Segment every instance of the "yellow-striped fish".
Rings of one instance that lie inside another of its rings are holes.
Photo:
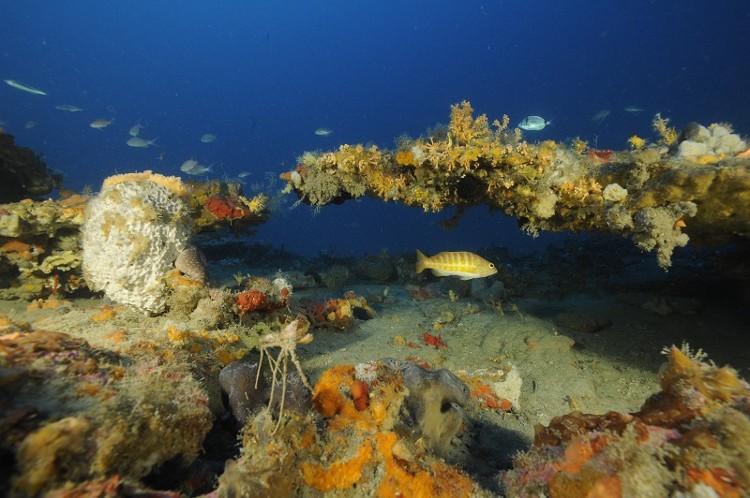
[[[464,251],[458,252],[441,252],[433,256],[429,257],[417,250],[416,274],[426,269],[432,270],[433,274],[437,276],[456,276],[463,280],[485,277],[493,275],[498,272],[494,264],[473,253]]]

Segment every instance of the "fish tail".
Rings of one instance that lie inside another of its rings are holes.
[[[426,269],[426,264],[427,256],[417,249],[416,252],[416,258],[417,256],[416,265],[416,273],[420,273],[424,270]]]

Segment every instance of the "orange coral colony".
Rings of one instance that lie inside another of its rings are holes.
[[[252,214],[249,209],[233,199],[228,197],[210,197],[203,203],[207,210],[217,218],[223,220],[230,220],[245,219],[249,218]]]
[[[325,371],[314,389],[313,398],[314,407],[328,422],[327,430],[333,442],[351,446],[356,437],[361,442],[349,456],[337,459],[327,467],[315,462],[302,463],[302,474],[306,484],[322,492],[338,489],[351,489],[357,484],[381,475],[380,480],[376,484],[376,496],[383,497],[399,496],[408,491],[411,497],[459,497],[470,496],[476,486],[470,478],[451,466],[424,458],[414,457],[404,443],[392,429],[405,393],[400,374],[386,375],[381,373],[376,380],[369,383],[356,379],[354,366],[340,365]]]

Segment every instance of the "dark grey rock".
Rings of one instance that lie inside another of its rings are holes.
[[[456,435],[463,421],[464,413],[462,408],[468,402],[470,391],[467,385],[448,369],[428,370],[412,362],[384,358],[383,363],[390,368],[401,371],[404,377],[404,383],[409,392],[401,408],[400,422],[415,439],[423,438],[431,449],[439,456],[445,456],[448,452],[452,438]]]
[[[219,383],[231,411],[240,425],[244,425],[245,421],[255,412],[264,406],[267,402],[266,391],[269,387],[263,374],[257,379],[259,355],[250,355],[240,360],[230,363],[219,372]]]

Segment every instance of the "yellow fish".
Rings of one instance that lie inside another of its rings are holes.
[[[416,274],[426,269],[432,270],[433,274],[437,276],[456,276],[463,280],[485,277],[493,275],[497,273],[497,269],[494,264],[475,254],[470,252],[441,252],[433,256],[429,257],[417,250]]]

